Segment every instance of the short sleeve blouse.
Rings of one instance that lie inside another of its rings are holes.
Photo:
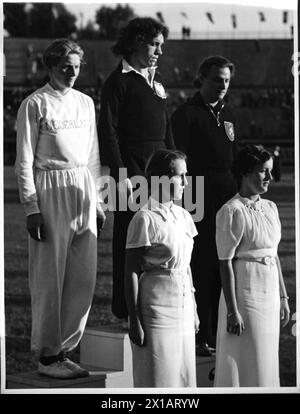
[[[233,259],[235,257],[263,257],[267,255],[275,256],[281,236],[281,226],[278,211],[276,205],[272,201],[259,198],[254,202],[237,194],[218,211],[216,218],[216,241],[219,260]]]
[[[198,234],[191,215],[186,210],[174,204],[170,208],[164,205],[155,203],[150,208],[148,204],[135,214],[128,227],[126,249],[145,247],[143,270],[151,270],[160,268],[167,269],[185,269],[189,266],[193,244],[193,238]]]

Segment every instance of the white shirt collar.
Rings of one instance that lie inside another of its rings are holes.
[[[142,209],[148,209],[153,212],[160,214],[165,221],[172,219],[172,220],[176,219],[176,221],[179,217],[176,210],[175,205],[173,201],[168,203],[161,203],[157,200],[154,198],[150,196],[146,204]]]
[[[148,68],[148,72],[150,75],[150,80],[149,82],[149,77],[145,75],[138,71],[133,67],[124,59],[122,59],[122,73],[128,73],[132,71],[133,71],[143,77],[151,87],[153,86],[153,82],[155,74],[155,72],[157,68],[157,66]]]

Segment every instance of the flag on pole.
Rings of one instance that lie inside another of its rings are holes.
[[[288,11],[283,11],[283,22],[285,25],[288,21]]]
[[[231,15],[232,23],[233,28],[236,28],[237,26],[236,16],[237,15],[233,14]]]
[[[156,15],[160,22],[164,24],[165,22],[164,18],[161,12],[156,12]]]
[[[260,22],[265,22],[266,21],[265,16],[263,12],[258,12],[259,16]]]
[[[210,12],[206,12],[206,15],[209,21],[214,24],[214,22],[212,14]]]

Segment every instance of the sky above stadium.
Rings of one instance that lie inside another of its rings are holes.
[[[79,3],[69,2],[65,3],[68,9],[78,17],[78,23],[86,24],[88,20],[95,21],[95,13],[102,5],[114,7],[118,3],[126,3],[130,5],[138,16],[147,16],[156,17],[157,12],[161,13],[171,33],[180,37],[182,26],[189,26],[194,37],[198,34],[215,36],[219,33],[224,34],[229,34],[233,37],[250,37],[251,33],[255,33],[263,37],[268,34],[274,33],[274,37],[290,33],[290,26],[293,25],[294,14],[293,10],[296,10],[297,4],[297,0],[240,0],[230,1],[226,0],[210,1],[191,1],[187,2],[169,1],[148,1],[130,2],[121,0],[117,2]],[[286,23],[283,22],[283,11],[287,11],[287,19]],[[235,15],[236,29],[233,28],[233,20],[232,15]],[[262,18],[259,13],[264,13]]]

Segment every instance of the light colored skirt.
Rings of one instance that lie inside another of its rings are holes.
[[[227,310],[223,292],[220,297],[216,356],[215,387],[279,387],[279,353],[280,307],[279,280],[277,266],[273,264],[266,265],[256,262],[251,262],[244,260],[235,260],[234,265],[234,271],[236,275],[236,291],[238,308],[244,321],[245,329],[240,336],[235,335],[227,332]]]
[[[194,310],[193,293],[188,274],[177,270],[170,271],[150,272],[143,273],[139,282],[139,303],[145,334],[145,345],[141,347],[132,344],[133,356],[134,387],[196,387],[195,333],[194,322]]]

